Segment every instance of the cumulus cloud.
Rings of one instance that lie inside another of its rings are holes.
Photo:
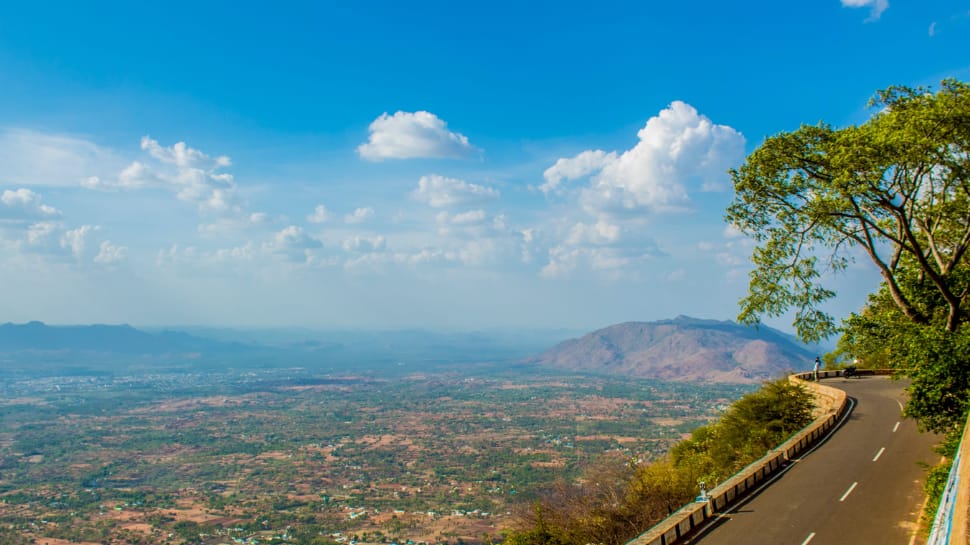
[[[155,140],[145,135],[141,141],[141,148],[147,151],[153,157],[162,162],[175,165],[184,168],[214,168],[227,167],[231,165],[231,159],[227,156],[219,156],[212,159],[201,151],[188,147],[185,142],[178,142],[169,147],[162,146]]]
[[[625,214],[648,211],[670,211],[683,209],[689,202],[689,188],[710,191],[725,189],[727,184],[727,170],[743,158],[745,137],[729,126],[715,124],[690,105],[677,100],[647,122],[638,133],[639,141],[634,147],[619,154],[599,151],[585,151],[570,159],[561,159],[546,171],[546,191],[559,185],[563,181],[590,175],[590,184],[581,191],[581,202],[586,210],[597,215]]]
[[[399,111],[391,115],[384,113],[369,125],[370,136],[367,142],[358,146],[357,151],[361,158],[371,161],[381,161],[385,159],[437,158],[463,158],[472,154],[477,150],[469,142],[467,137],[459,133],[449,131],[445,122],[434,114],[426,111],[408,112]]]
[[[548,230],[540,242],[535,232],[529,232],[528,240],[523,240],[522,258],[530,260],[537,256],[547,255],[547,262],[540,273],[548,277],[563,276],[580,267],[606,272],[610,275],[627,274],[647,260],[665,254],[643,230],[653,214],[683,211],[691,207],[691,194],[698,191],[720,191],[728,188],[728,169],[743,160],[745,140],[739,132],[728,126],[716,124],[687,103],[676,101],[649,119],[638,133],[638,142],[629,150],[608,152],[594,148],[557,161],[543,173],[545,182],[539,189],[547,195],[575,199],[576,209],[564,208],[559,221],[548,225]],[[568,181],[582,180],[571,189]]]
[[[548,278],[563,277],[567,276],[580,266],[584,266],[594,271],[618,274],[627,271],[636,265],[656,255],[647,248],[640,249],[611,247],[575,247],[567,245],[557,245],[548,250],[548,262],[541,268],[541,275]]]
[[[0,220],[31,220],[55,218],[61,215],[60,211],[55,208],[41,202],[41,195],[29,189],[21,188],[14,190],[4,190],[0,197]]]
[[[600,221],[595,224],[591,225],[580,223],[575,224],[570,231],[566,241],[567,244],[575,246],[586,245],[600,245],[616,243],[620,238],[620,230],[619,226],[602,221]]]
[[[283,256],[292,261],[306,262],[312,257],[312,250],[323,248],[322,242],[306,233],[301,227],[291,225],[283,229],[275,234],[273,240],[266,245],[265,249],[275,254]]]
[[[75,229],[65,231],[61,237],[60,242],[61,247],[70,251],[74,258],[79,260],[84,256],[87,245],[87,239],[90,234],[99,228],[91,225],[83,225]]]
[[[233,164],[228,156],[211,157],[199,150],[190,147],[184,142],[178,142],[170,146],[164,146],[147,135],[141,139],[140,147],[153,161],[133,161],[119,171],[114,179],[90,176],[81,181],[81,186],[88,189],[105,191],[128,190],[146,187],[162,187],[174,191],[178,199],[195,204],[201,212],[209,212],[222,214],[242,212],[233,175],[220,170]]]
[[[607,153],[601,150],[587,150],[572,158],[559,158],[554,165],[545,170],[543,174],[545,183],[539,187],[544,194],[556,189],[563,180],[575,179],[587,176],[602,169],[608,164],[616,161],[617,157],[616,152]]]
[[[639,231],[623,225],[601,220],[594,223],[578,222],[565,228],[565,234],[558,237],[559,242],[546,246],[548,260],[541,270],[541,275],[547,277],[558,277],[567,276],[574,270],[580,267],[616,275],[623,273],[650,259],[665,255],[651,238]],[[523,242],[523,256],[531,258],[533,250],[532,245],[536,237],[534,232],[529,232]]]
[[[127,256],[127,247],[115,245],[106,240],[101,242],[98,253],[94,258],[94,262],[104,265],[111,265],[125,260]]]
[[[412,192],[412,196],[417,200],[436,208],[473,204],[493,200],[499,198],[499,191],[488,187],[438,175],[428,175],[420,178],[416,189]]]
[[[386,241],[385,237],[380,235],[372,236],[355,235],[347,238],[343,241],[342,246],[345,251],[351,253],[362,253],[383,252],[386,248]]]
[[[437,215],[436,219],[439,224],[466,225],[471,225],[483,223],[488,218],[484,210],[478,209],[450,215],[446,212],[442,212]]]
[[[359,224],[364,222],[373,217],[375,213],[374,209],[370,207],[360,207],[355,209],[353,213],[345,215],[344,220],[346,224]]]
[[[466,238],[476,239],[486,237],[490,237],[504,230],[504,217],[494,218],[490,226],[488,222],[488,216],[484,210],[479,209],[453,214],[444,211],[440,212],[434,217],[438,227],[438,235],[442,237],[449,237],[462,236]]]
[[[882,14],[889,6],[888,0],[841,0],[841,5],[844,7],[857,8],[870,8],[870,12],[869,17],[865,20],[868,22],[878,20]]]
[[[317,205],[312,213],[306,216],[306,220],[311,223],[317,224],[326,222],[330,218],[331,214],[324,205],[320,204],[321,205]]]
[[[52,238],[54,234],[59,229],[59,224],[52,222],[39,222],[30,225],[27,229],[25,240],[29,246],[44,246],[46,242]]]
[[[15,229],[7,229],[0,233],[0,238],[6,242],[8,247],[23,255],[35,255],[53,259],[57,261],[73,261],[82,266],[93,262],[101,265],[117,262],[124,258],[127,252],[126,248],[113,245],[106,241],[102,242],[92,241],[94,234],[102,230],[100,226],[87,224],[74,228],[66,227],[61,221],[40,221]]]

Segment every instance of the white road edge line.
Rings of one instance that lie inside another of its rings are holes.
[[[882,447],[875,456],[872,461],[875,462],[879,459],[884,452],[885,451],[885,447]]]
[[[811,532],[801,544],[802,545],[808,545],[816,535],[814,532]]]
[[[849,488],[842,496],[838,501],[843,502],[850,494],[856,487],[858,484],[858,482],[854,482]]]
[[[897,421],[893,429],[893,433],[896,433],[900,425],[900,422]]]
[[[900,409],[901,414],[904,410],[904,408],[903,403],[898,400],[896,400],[897,403]]]

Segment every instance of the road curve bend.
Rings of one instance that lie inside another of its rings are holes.
[[[941,439],[936,435],[918,432],[914,420],[901,418],[906,383],[879,376],[825,379],[822,383],[845,390],[855,405],[842,426],[817,448],[798,459],[770,485],[754,496],[715,518],[696,535],[682,543],[766,545],[826,545],[851,544],[910,545],[916,542],[916,524],[924,501],[921,484],[927,469],[940,459],[931,449]]]

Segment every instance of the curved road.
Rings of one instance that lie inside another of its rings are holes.
[[[718,518],[700,534],[685,543],[766,545],[907,544],[915,543],[915,530],[923,500],[921,485],[927,467],[935,464],[939,458],[931,449],[940,439],[935,435],[917,432],[915,422],[900,418],[906,383],[882,377],[867,376],[853,379],[836,378],[824,380],[824,384],[844,389],[856,404],[844,424],[817,449],[801,458],[776,480],[747,502]]]

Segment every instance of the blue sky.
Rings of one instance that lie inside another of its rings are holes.
[[[490,327],[591,328],[626,320],[653,320],[682,314],[730,320],[746,288],[750,244],[725,227],[721,215],[732,194],[726,172],[769,135],[821,120],[839,126],[863,122],[871,93],[892,84],[934,85],[947,76],[970,80],[970,1],[827,0],[816,2],[597,2],[291,2],[282,7],[242,2],[50,2],[0,6],[0,269],[2,321],[256,326],[486,328]],[[831,308],[839,316],[857,308],[878,280],[862,261],[832,283],[841,293]]]

